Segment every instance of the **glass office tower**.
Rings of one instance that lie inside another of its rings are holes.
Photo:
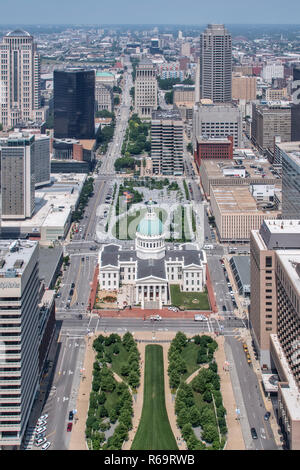
[[[54,138],[94,139],[95,134],[94,113],[95,109],[95,72],[81,69],[72,69],[63,71],[54,71]]]

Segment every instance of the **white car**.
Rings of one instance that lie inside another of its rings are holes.
[[[38,420],[37,422],[37,426],[40,427],[46,426],[47,425],[47,421],[45,420]]]
[[[47,440],[45,436],[44,438],[43,438],[36,440],[35,445],[38,447],[42,445],[47,442]]]
[[[44,427],[37,427],[35,431],[36,431],[36,434],[39,434],[44,432],[45,430],[46,432],[46,426],[42,426]]]
[[[40,416],[39,420],[46,420],[48,418],[48,414],[43,414],[45,415]]]
[[[51,444],[48,440],[46,443],[42,445],[41,450],[47,450],[50,446]]]

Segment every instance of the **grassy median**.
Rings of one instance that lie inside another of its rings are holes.
[[[142,414],[140,423],[132,445],[131,450],[177,450],[178,448],[170,426],[165,405],[164,378],[163,359],[163,350],[161,346],[157,345],[147,345],[145,353],[145,369],[144,392],[144,398]]]

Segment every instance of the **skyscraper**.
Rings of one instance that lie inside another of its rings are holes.
[[[264,220],[260,230],[252,230],[250,246],[251,254],[251,282],[250,329],[253,340],[259,356],[260,363],[265,372],[269,371],[269,378],[275,369],[278,374],[278,420],[285,442],[291,450],[300,450],[300,425],[299,414],[300,392],[300,345],[299,341],[300,327],[300,283],[300,252],[299,248],[300,232],[300,220]],[[275,392],[274,388],[269,388],[267,376],[263,374],[263,381],[266,392]],[[270,385],[274,383],[270,381]]]
[[[223,102],[230,102],[232,98],[232,44],[231,35],[223,25],[216,25],[210,24],[200,37],[200,52],[199,69],[200,91],[200,98],[205,99],[211,99],[214,103]]]
[[[297,147],[300,147],[295,145],[295,149],[290,151],[281,151],[282,165],[282,217],[285,219],[300,219],[300,153]]]
[[[1,154],[1,215],[2,219],[23,219],[31,217],[34,211],[35,203],[35,182],[34,159],[34,135],[24,135],[17,133],[12,135],[7,139],[7,143],[0,148]]]
[[[156,69],[154,64],[149,59],[143,59],[139,64],[136,70],[135,91],[135,113],[137,113],[140,118],[151,118],[151,112],[157,109],[157,88]]]
[[[0,121],[5,129],[10,128],[34,118],[34,111],[40,108],[41,97],[40,94],[40,58],[32,36],[27,32],[18,29],[7,34],[0,45]]]
[[[95,112],[95,72],[91,70],[89,71],[81,69],[71,69],[63,71],[54,71],[54,138],[61,138],[93,139],[95,135],[94,112]]]
[[[151,157],[153,165],[153,172],[156,174],[171,175],[183,175],[183,124],[179,110],[172,110],[170,111],[154,111],[152,115],[151,134]]]
[[[1,261],[0,268],[0,329],[1,347],[0,356],[1,360],[0,379],[0,447],[5,449],[14,446],[19,447],[25,432],[38,387],[39,369],[39,310],[38,306],[39,296],[38,264],[39,254],[38,242],[28,241],[6,241],[0,240]]]

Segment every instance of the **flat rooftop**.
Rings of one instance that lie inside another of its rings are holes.
[[[32,255],[38,244],[38,242],[26,240],[0,240],[0,277],[7,277],[7,271],[10,270],[11,272],[15,271],[15,277],[20,277],[23,273]]]
[[[163,110],[153,111],[152,114],[152,120],[182,120],[181,114],[180,114],[179,110],[173,109],[169,110]]]
[[[276,211],[270,211],[258,209],[256,200],[251,194],[249,190],[248,186],[212,186],[211,191],[211,199],[213,195],[219,208],[220,212],[233,214],[236,213],[245,213],[273,214],[275,218],[280,212]]]
[[[265,220],[264,222],[269,232],[273,234],[283,234],[281,233],[290,234],[299,234],[299,238],[300,236],[300,220],[289,220],[285,219],[283,220]],[[299,239],[299,249],[300,247],[300,237]]]
[[[265,159],[242,159],[242,165],[237,164],[235,160],[223,160],[205,159],[201,161],[201,168],[203,164],[203,166],[208,178],[214,179],[221,178],[228,179],[233,177],[231,176],[226,176],[223,174],[223,170],[232,168],[237,169],[246,169],[246,179],[260,179],[263,185],[265,179],[274,179],[281,187],[281,179],[276,177],[277,175],[274,171],[269,162]],[[201,137],[198,138],[201,140]]]
[[[290,280],[294,287],[296,292],[300,293],[300,249],[298,250],[276,250],[276,254],[288,275]]]
[[[31,232],[39,234],[42,227],[63,227],[68,219],[70,213],[76,206],[86,175],[60,175],[51,175],[51,180],[55,182],[53,185],[44,187],[35,192],[35,210],[33,215],[30,219],[20,220],[7,220],[1,221],[2,228],[7,229],[11,227],[19,228],[21,232]]]

